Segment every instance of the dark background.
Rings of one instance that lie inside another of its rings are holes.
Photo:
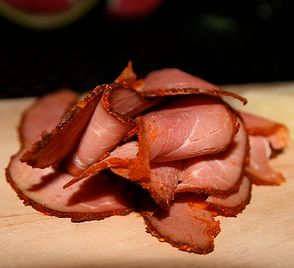
[[[217,84],[262,82],[294,80],[293,65],[293,26],[294,14],[291,5],[292,0],[219,1],[205,0],[169,0],[149,16],[135,19],[124,19],[109,15],[106,10],[106,3],[102,1],[84,17],[70,25],[59,29],[42,31],[29,29],[16,25],[0,17],[0,98],[41,95],[65,85],[80,92],[89,90],[99,83],[111,82],[126,65],[129,60],[133,61],[135,71],[141,76],[154,69],[166,67],[177,67]]]

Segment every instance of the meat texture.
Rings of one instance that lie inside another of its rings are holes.
[[[128,191],[127,187],[119,180],[110,177],[116,177],[113,175],[99,174],[99,176],[94,177],[87,181],[76,184],[65,190],[61,187],[72,177],[59,169],[54,169],[50,167],[43,169],[33,168],[25,163],[20,162],[20,158],[24,151],[29,147],[36,137],[35,132],[51,131],[59,121],[62,114],[68,110],[69,101],[72,102],[71,96],[76,96],[72,93],[68,92],[57,92],[57,93],[46,96],[41,99],[24,114],[20,131],[23,147],[17,154],[12,157],[9,165],[6,171],[8,181],[17,192],[20,198],[24,200],[25,204],[31,205],[38,210],[50,215],[61,217],[69,217],[74,221],[81,221],[93,219],[101,219],[113,215],[121,215],[129,213],[132,209],[126,197],[123,193]],[[53,109],[56,111],[48,116],[48,111]],[[46,124],[38,118],[47,118]],[[38,117],[33,116],[38,112]],[[32,128],[35,131],[29,132]],[[66,93],[66,98],[63,97]]]
[[[177,187],[177,192],[203,192],[220,195],[222,194],[226,195],[230,192],[237,192],[242,176],[244,163],[248,155],[248,139],[246,131],[242,122],[239,120],[240,127],[238,132],[234,137],[233,141],[225,151],[212,156],[194,157],[185,161],[179,178],[180,182]]]
[[[163,210],[159,210],[153,213],[149,212],[142,213],[144,219],[147,226],[147,232],[149,232],[161,241],[166,241],[182,250],[203,254],[206,254],[212,251],[214,247],[214,239],[220,231],[219,222],[214,220],[212,213],[202,208],[199,204],[197,198],[188,198],[183,197],[176,200],[171,206],[168,211]]]
[[[98,86],[79,102],[73,92],[65,90],[51,94],[40,99],[24,113],[20,128],[21,150],[13,156],[6,170],[7,180],[25,203],[46,214],[61,217],[70,217],[72,221],[97,220],[114,215],[124,215],[136,210],[142,215],[146,224],[146,230],[161,241],[165,241],[182,250],[203,254],[211,252],[214,248],[214,239],[220,231],[220,223],[213,218],[217,216],[234,216],[243,211],[250,200],[252,183],[259,184],[277,185],[284,181],[283,175],[270,167],[269,161],[272,155],[281,152],[288,142],[288,132],[286,127],[279,123],[247,113],[235,111],[221,97],[230,96],[246,104],[246,99],[178,69],[165,69],[151,72],[143,79],[137,79],[130,63],[112,83]]]

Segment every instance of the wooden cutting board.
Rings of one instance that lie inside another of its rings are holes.
[[[294,126],[294,83],[277,83],[275,84],[266,84],[234,86],[225,86],[225,88],[239,92],[249,99],[249,104],[246,109],[286,123],[292,131],[292,139],[288,148],[280,157],[272,161],[272,165],[278,170],[282,171],[287,179],[286,183],[277,187],[254,187],[252,199],[245,211],[236,218],[226,218],[220,217],[222,231],[215,240],[215,252],[204,256],[182,252],[166,243],[162,243],[145,232],[145,228],[141,217],[136,214],[121,217],[117,216],[100,221],[96,221],[81,223],[71,223],[69,219],[61,219],[43,215],[29,207],[25,207],[5,180],[4,169],[7,165],[10,156],[17,151],[19,146],[16,130],[22,111],[32,103],[32,98],[8,100],[0,100],[0,167],[2,171],[0,183],[0,267],[239,267],[294,267]]]

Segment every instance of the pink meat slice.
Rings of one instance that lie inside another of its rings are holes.
[[[171,202],[174,198],[176,187],[178,183],[181,166],[181,162],[176,161],[174,162],[156,163],[152,163],[150,171],[150,177],[137,181],[138,185],[139,184],[150,193],[153,198],[160,207],[166,208],[170,207]]]
[[[43,130],[43,133],[52,131],[59,122],[65,111],[70,109],[72,105],[76,103],[78,99],[78,95],[70,90],[61,90],[54,93],[55,94],[50,94],[38,100],[38,105],[34,104],[33,103],[34,107],[30,107],[25,113],[25,115],[21,124],[21,128],[27,129],[26,131],[20,130],[21,137],[20,137],[24,147],[29,148],[35,141],[40,139],[43,136],[39,129]],[[35,125],[30,123],[30,120],[33,120]],[[40,117],[40,113],[44,113],[42,117]],[[62,105],[62,109],[58,108]],[[42,112],[46,109],[46,113]],[[36,125],[40,127],[36,127]]]
[[[108,216],[115,215],[122,215],[128,213],[132,210],[128,201],[125,196],[127,190],[125,185],[120,181],[112,178],[104,174],[94,177],[87,181],[78,183],[64,190],[63,186],[72,176],[59,170],[55,170],[51,167],[43,169],[34,168],[20,161],[20,157],[26,148],[35,137],[35,133],[42,132],[44,127],[43,123],[39,124],[39,117],[48,119],[46,126],[53,126],[60,120],[60,116],[68,109],[68,101],[65,97],[61,102],[60,93],[56,93],[45,97],[36,102],[24,115],[20,129],[20,136],[23,137],[23,147],[16,155],[12,157],[6,172],[8,181],[18,194],[20,198],[24,200],[25,204],[31,205],[38,210],[50,215],[54,215],[60,217],[70,217],[74,221],[80,221],[94,219],[101,219]],[[51,114],[50,118],[47,116],[48,110],[59,109],[59,112],[55,111]],[[39,116],[30,116],[36,114],[37,111]],[[34,129],[31,134],[27,131]],[[55,106],[56,102],[58,102],[59,106]],[[50,131],[50,127],[44,130]],[[48,105],[43,106],[44,102]]]
[[[145,149],[149,152],[149,159],[154,162],[162,162],[180,160],[203,155],[214,154],[225,150],[232,140],[238,129],[238,124],[235,116],[224,103],[217,99],[208,97],[190,96],[192,97],[184,97],[170,105],[158,111],[150,112],[143,117],[143,127],[145,131],[144,136],[148,148]]]
[[[148,74],[144,80],[144,84],[140,92],[143,96],[150,97],[165,96],[198,94],[205,95],[216,96],[214,97],[229,96],[235,98],[246,104],[247,100],[239,95],[231,92],[226,91],[221,88],[206,81],[196,76],[187,73],[175,68],[165,68],[165,69],[153,71]]]
[[[254,136],[255,135],[264,136],[268,138],[273,149],[277,150],[281,150],[282,149],[288,144],[289,140],[289,132],[286,126],[280,123],[270,120],[266,118],[262,117],[246,112],[240,112],[240,116],[241,116],[245,124],[247,130],[249,134]]]
[[[31,148],[27,148],[27,149],[21,158],[21,162],[25,162],[31,166],[37,168],[45,168],[51,166],[60,164],[64,159],[73,149],[80,138],[92,115],[100,99],[105,86],[99,86],[92,90],[89,94],[70,109],[62,118],[58,117],[58,121],[55,128],[42,134],[42,136],[40,140],[35,141]],[[56,102],[59,103],[59,98],[56,98]],[[46,117],[46,113],[42,111],[44,114]],[[34,128],[33,123],[31,128]],[[37,129],[41,131],[44,129]],[[49,112],[53,115],[52,111]],[[43,116],[37,117],[42,118]],[[47,113],[49,113],[48,109]]]
[[[110,152],[121,142],[132,127],[132,118],[139,114],[156,103],[154,102],[150,102],[143,99],[137,92],[132,89],[123,87],[119,87],[112,90],[104,92],[102,99],[99,103],[82,137],[76,150],[68,164],[68,171],[73,175],[79,175],[88,167],[102,158],[105,154]]]
[[[255,184],[262,185],[279,185],[285,181],[284,176],[280,172],[274,171],[271,167],[269,163],[270,158],[272,154],[272,150],[270,145],[270,141],[267,137],[261,136],[255,136],[249,135],[250,150],[249,161],[248,165],[246,165],[245,169],[245,173]]]
[[[213,156],[208,156],[196,157],[186,160],[183,165],[179,180],[181,181],[177,186],[176,192],[203,192],[213,194],[228,194],[228,192],[233,192],[238,190],[241,181],[245,159],[248,155],[248,140],[247,133],[242,122],[239,120],[240,127],[231,144],[225,151]]]
[[[144,91],[149,91],[154,89],[167,88],[201,88],[206,89],[221,90],[220,88],[204,80],[190,74],[182,71],[176,68],[167,68],[163,69],[150,72],[144,79]]]
[[[211,252],[214,247],[214,239],[220,231],[219,222],[214,220],[212,213],[202,208],[202,204],[197,201],[190,198],[186,199],[182,198],[175,201],[168,210],[160,210],[154,213],[150,212],[141,213],[147,226],[146,228],[149,233],[156,237],[162,242],[167,242],[181,250],[203,254]]]
[[[206,208],[211,211],[214,211],[217,215],[228,216],[235,216],[239,213],[243,211],[248,203],[250,202],[251,194],[251,182],[249,178],[245,176],[244,176],[240,185],[238,192],[225,197],[221,197],[212,195],[207,198],[206,202],[208,206]]]

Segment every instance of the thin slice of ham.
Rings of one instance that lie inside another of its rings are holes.
[[[206,254],[212,251],[214,247],[213,243],[214,239],[220,231],[219,222],[214,220],[212,213],[202,208],[203,204],[196,199],[198,198],[190,198],[181,197],[172,204],[169,210],[161,210],[154,212],[143,212],[142,215],[147,226],[146,230],[161,241],[167,242],[181,250],[202,254]]]
[[[195,157],[187,160],[184,163],[179,178],[180,182],[177,186],[176,192],[203,192],[211,194],[226,195],[230,192],[237,192],[242,176],[244,163],[248,155],[248,140],[247,133],[241,120],[239,120],[240,127],[238,132],[235,136],[233,141],[227,149],[227,150],[216,155],[210,156]]]
[[[60,118],[64,115],[65,111],[70,110],[73,105],[78,102],[78,96],[75,92],[68,90],[63,89],[56,92],[38,100],[38,103],[33,103],[31,107],[29,107],[27,111],[25,111],[20,124],[20,128],[19,132],[20,136],[20,140],[23,147],[28,148],[32,145],[35,141],[40,139],[42,135],[46,136],[46,134],[52,131],[59,122]],[[30,121],[34,121],[34,124],[31,124]],[[46,109],[46,113],[42,112]],[[44,114],[41,118],[40,114]],[[41,134],[40,130],[44,130]],[[63,108],[58,108],[61,106]]]
[[[50,166],[57,165],[71,152],[80,138],[84,130],[87,126],[96,107],[106,86],[102,85],[97,87],[92,91],[83,99],[78,102],[69,112],[64,115],[62,119],[58,118],[59,122],[54,129],[50,132],[43,133],[42,138],[34,143],[31,149],[28,149],[21,158],[21,161],[26,163],[33,167],[41,168],[45,168]],[[39,128],[40,132],[43,130]]]
[[[245,170],[245,174],[252,180],[254,184],[261,185],[279,185],[285,181],[284,177],[281,173],[276,171],[272,169],[269,163],[270,158],[272,154],[272,150],[270,144],[269,138],[262,136],[253,136],[249,135],[250,149],[250,153],[249,162],[247,166],[246,164]]]
[[[221,197],[212,195],[208,197],[206,201],[205,201],[207,205],[207,209],[214,212],[215,214],[225,216],[235,216],[239,213],[243,211],[248,203],[250,202],[251,196],[251,191],[252,185],[250,180],[248,177],[244,176],[240,185],[238,192],[225,197]]]
[[[154,162],[162,162],[180,160],[197,156],[213,154],[224,151],[231,142],[238,129],[238,125],[236,117],[227,107],[226,105],[217,99],[206,97],[192,97],[184,97],[170,105],[158,111],[148,113],[143,118],[146,143],[150,145],[148,149],[150,160]]]
[[[183,97],[176,101],[172,104],[157,111],[151,112],[143,116],[138,119],[139,128],[138,132],[139,146],[139,152],[136,158],[130,161],[129,170],[129,177],[134,180],[139,180],[148,178],[150,173],[150,162],[164,162],[181,160],[197,156],[213,154],[224,151],[231,142],[239,127],[236,115],[221,101],[215,98],[200,96],[192,96],[190,97]]]
[[[198,77],[182,71],[178,69],[174,68],[165,68],[165,69],[153,71],[148,74],[144,80],[144,85],[140,92],[143,96],[148,97],[168,96],[183,95],[206,95],[218,97],[227,96],[235,98],[239,100],[244,104],[248,103],[247,102],[246,98],[232,92],[227,91]]]
[[[36,102],[24,115],[20,129],[20,135],[23,140],[23,147],[16,155],[12,157],[9,165],[6,170],[7,180],[18,194],[20,198],[24,200],[25,204],[33,206],[36,209],[47,214],[62,217],[69,217],[74,221],[81,221],[93,219],[101,219],[113,215],[123,215],[129,213],[132,209],[128,200],[125,194],[128,190],[125,184],[113,177],[114,175],[99,174],[99,176],[94,177],[87,181],[78,183],[64,190],[63,185],[72,177],[60,170],[51,168],[39,169],[33,168],[20,161],[20,157],[31,141],[36,137],[35,133],[41,132],[44,130],[50,131],[56,124],[60,120],[60,116],[68,109],[68,98],[59,98],[61,93],[57,93],[45,97]],[[42,122],[40,123],[39,118],[34,116],[38,112],[39,116],[47,118],[46,125]],[[49,110],[54,108],[55,112],[50,115],[50,119],[47,115]],[[55,105],[58,101],[58,106]]]
[[[286,126],[277,122],[249,113],[243,111],[239,113],[243,120],[245,124],[246,129],[249,134],[250,149],[249,162],[245,168],[245,174],[251,179],[254,184],[261,185],[279,185],[285,181],[284,176],[279,172],[273,170],[270,165],[269,161],[273,153],[280,151],[285,148],[289,141],[289,132]]]
[[[289,132],[286,126],[277,122],[268,119],[263,117],[246,112],[242,111],[243,112],[239,112],[245,124],[247,130],[250,135],[255,136],[255,135],[264,136],[268,138],[273,149],[277,150],[281,150],[282,149],[288,144],[289,140]]]

